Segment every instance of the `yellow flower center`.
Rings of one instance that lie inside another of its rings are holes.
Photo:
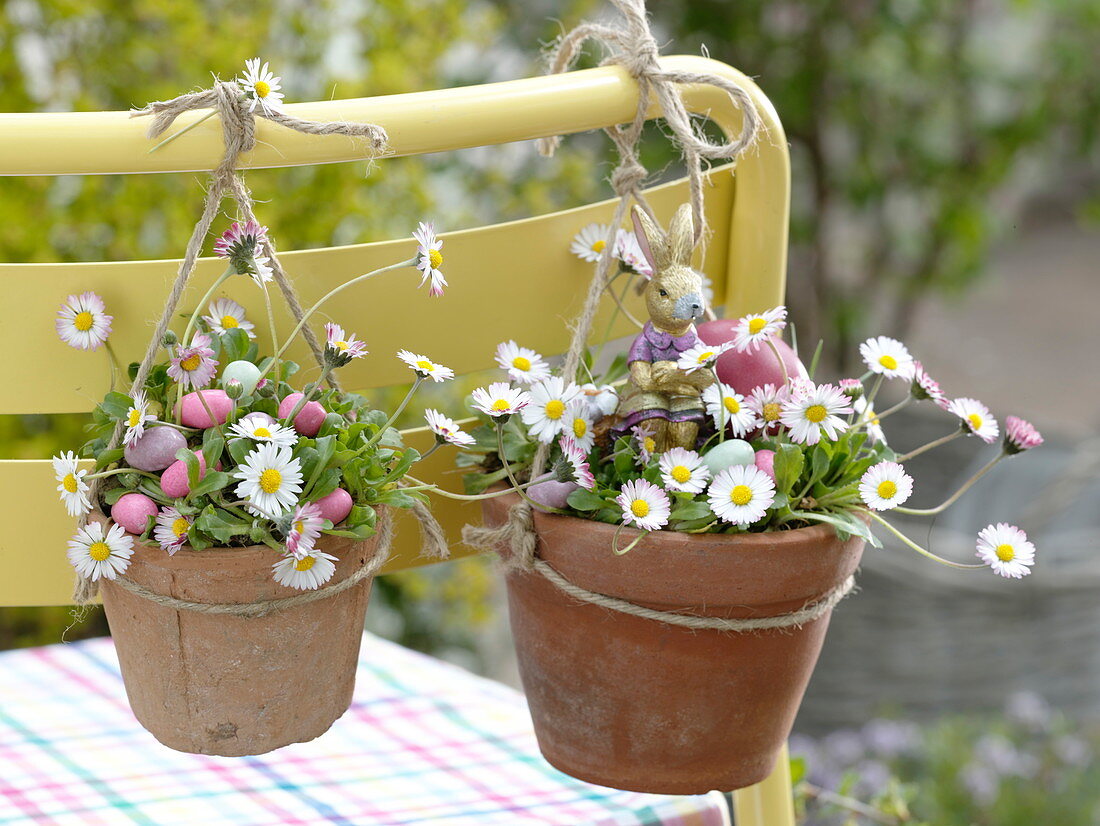
[[[74,474],[69,473],[65,476],[62,482],[62,484],[65,490],[70,493],[75,493],[78,489],[78,482]]]
[[[342,340],[332,342],[334,348],[339,351],[343,352],[347,350],[349,346],[347,342]]]
[[[748,485],[740,484],[733,487],[730,493],[730,500],[734,505],[741,506],[749,504],[752,500],[753,496],[751,488]]]
[[[643,518],[647,516],[650,511],[649,503],[643,499],[635,499],[631,504],[631,511],[635,517]]]
[[[892,498],[896,495],[898,490],[895,482],[891,480],[884,480],[877,486],[877,493],[880,498],[888,500]]]
[[[294,523],[294,530],[299,533],[301,533],[304,531],[305,527],[304,521],[299,520]]]
[[[496,411],[504,411],[510,408],[510,405],[508,401],[504,399],[497,399],[492,405],[492,409]]]
[[[277,469],[269,468],[263,471],[259,478],[259,484],[263,492],[267,494],[272,494],[276,492],[280,489],[282,482],[282,475]]]
[[[180,361],[180,368],[188,372],[196,370],[200,365],[202,360],[200,355],[196,354],[193,354]]]
[[[998,559],[1005,562],[1012,561],[1016,556],[1014,548],[1011,544],[1005,543],[997,546],[995,550]]]
[[[258,98],[264,98],[271,92],[270,84],[263,80],[255,81],[254,87],[255,93]]]
[[[723,397],[723,404],[727,412],[731,414],[737,414],[740,410],[740,404],[735,397]]]
[[[99,541],[92,544],[88,550],[89,555],[93,560],[101,562],[109,558],[111,554],[111,549],[104,541]]]
[[[677,465],[671,469],[670,474],[675,481],[682,484],[690,480],[692,475],[690,469],[682,465]]]
[[[779,420],[781,415],[782,410],[781,405],[775,402],[771,402],[763,405],[762,412],[763,417],[766,422],[774,422]]]
[[[896,370],[898,366],[897,360],[892,355],[882,355],[879,359],[880,365],[889,370]]]
[[[142,421],[143,417],[141,411],[137,409],[131,409],[128,415],[127,423],[130,428],[138,426]]]
[[[230,329],[239,327],[238,319],[232,315],[224,315],[221,320],[221,326],[225,329]]]
[[[304,572],[309,570],[314,566],[316,559],[311,556],[307,556],[296,561],[293,568],[297,571]]]
[[[748,324],[748,330],[751,335],[757,335],[767,326],[767,320],[762,317],[757,317],[750,320]]]
[[[267,427],[260,426],[255,428],[253,432],[254,437],[265,438],[270,438],[272,434]]]
[[[714,357],[714,351],[705,351],[700,353],[697,359],[698,363],[701,364]]]
[[[435,365],[431,362],[424,359],[422,359],[416,362],[416,366],[421,370],[426,372],[430,372],[435,369]]]
[[[827,417],[827,410],[823,405],[817,404],[818,405],[813,405],[806,409],[805,414],[805,418],[809,421],[816,424],[821,422]]]
[[[553,399],[546,403],[544,410],[547,417],[554,420],[561,418],[565,410],[565,405],[560,399]]]
[[[522,371],[529,371],[531,368],[531,361],[523,356],[517,356],[512,361],[512,366]]]
[[[649,453],[655,452],[656,444],[655,439],[648,436],[644,438],[643,443],[644,450]]]
[[[88,311],[82,311],[76,315],[73,322],[74,326],[78,331],[85,332],[91,329],[94,323],[94,318],[92,313]]]
[[[172,524],[171,529],[174,535],[178,538],[183,536],[188,532],[190,525],[186,519],[182,517],[178,517]]]
[[[428,252],[428,259],[432,269],[437,269],[442,265],[443,259],[441,252],[437,249],[430,249]]]
[[[967,416],[967,420],[974,431],[978,431],[982,427],[983,421],[980,415],[976,413],[972,413]]]
[[[603,239],[599,239],[594,242],[591,246],[592,250],[597,253],[601,253],[606,247],[606,241]]]
[[[576,418],[573,423],[573,427],[572,427],[574,435],[577,439],[582,439],[586,435],[588,427],[586,420],[582,418]]]

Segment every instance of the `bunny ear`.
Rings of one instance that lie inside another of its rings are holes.
[[[672,263],[689,266],[694,246],[694,230],[691,204],[684,204],[679,207],[670,224],[669,235],[669,256]]]
[[[653,271],[654,275],[667,264],[667,255],[668,241],[662,229],[639,206],[634,205],[632,209],[632,220],[635,230],[635,234],[643,254]]]

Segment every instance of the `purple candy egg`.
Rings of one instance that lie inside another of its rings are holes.
[[[141,534],[145,529],[148,517],[157,515],[159,509],[155,502],[149,497],[144,494],[133,492],[125,494],[112,506],[110,515],[113,521],[132,534]]]
[[[126,462],[130,467],[147,471],[161,471],[173,463],[178,450],[187,446],[186,438],[176,429],[166,426],[157,426],[146,430],[141,437],[125,447],[124,454]]]
[[[560,482],[553,478],[553,474],[544,474],[537,483],[528,488],[526,492],[532,500],[544,506],[554,508],[567,508],[567,497],[580,486],[574,482]]]

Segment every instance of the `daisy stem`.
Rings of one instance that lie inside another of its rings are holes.
[[[641,330],[644,326],[644,323],[640,321],[631,313],[626,308],[623,302],[626,292],[624,288],[621,298],[609,289],[611,282],[610,280],[604,288],[612,297],[616,305],[616,312],[620,312]],[[629,288],[629,278],[627,285]],[[610,323],[608,329],[610,332]]]
[[[176,430],[178,430],[187,434],[192,434],[198,432],[199,428],[194,428],[168,421],[164,421],[158,419],[155,424],[157,426],[166,426]]]
[[[266,310],[268,318],[273,355],[272,360],[268,368],[275,367],[275,375],[276,401],[282,401],[278,398],[278,386],[281,379],[281,373],[280,356],[282,352],[279,345],[275,323],[273,309],[266,283],[261,284],[263,290]],[[264,374],[260,374],[262,379]]]
[[[148,150],[149,155],[154,152],[170,143],[198,126],[205,121],[217,114],[217,110],[213,109],[205,115],[195,121],[187,126],[182,128],[157,144]]]
[[[714,376],[716,385],[718,389],[720,425],[719,430],[719,445],[725,441],[727,425],[727,413],[724,396],[722,392],[722,385],[717,373],[716,364],[710,369]]]
[[[964,432],[961,428],[948,435],[937,439],[898,457],[896,461],[902,463],[934,448],[945,444],[962,435]]]
[[[894,508],[899,512],[912,515],[934,515],[940,513],[953,504],[982,477],[987,473],[1006,455],[1000,451],[996,457],[989,462],[963,485],[950,497],[937,507],[929,509],[913,509],[901,507]]]
[[[622,531],[627,526],[624,522],[618,526],[613,537],[612,550],[617,555],[624,555],[638,545],[640,541],[648,535],[649,531],[643,531],[624,548],[618,549],[618,540]]]
[[[104,342],[109,361],[111,377],[110,380],[110,391],[113,392],[116,386],[116,378],[122,372],[119,360],[109,340]]]
[[[779,351],[772,337],[770,335],[767,339],[767,343],[775,356],[781,367],[784,379],[784,385],[785,387],[790,385],[790,379],[786,364]]]
[[[596,355],[593,360],[593,365],[598,364],[606,343],[609,338],[615,322],[617,318],[624,299],[632,281],[632,274],[630,270],[625,270],[620,267],[618,274],[609,281],[605,289],[610,292],[611,285],[615,279],[624,274],[628,274],[627,280],[621,292],[619,297],[615,302],[616,305],[608,322],[599,343]]]
[[[950,567],[962,569],[978,569],[986,567],[983,563],[967,564],[950,561],[930,552],[907,537],[886,520],[874,512],[867,510],[869,517],[882,525],[907,546],[930,559]]]
[[[181,345],[185,347],[189,344],[191,334],[200,315],[202,308],[206,306],[218,288],[230,277],[235,274],[235,268],[230,264],[219,278],[210,287],[199,302],[187,323],[183,337],[180,340]]]
[[[912,395],[908,395],[900,402],[881,413],[875,414],[872,418],[880,421],[886,417],[900,410],[909,404],[913,399]],[[872,421],[868,418],[868,422]]]
[[[467,501],[476,501],[504,496],[514,492],[511,488],[499,491],[473,495],[456,493],[444,490],[435,485],[426,482],[406,474],[405,478],[416,484],[412,486],[402,487],[402,491],[428,490],[445,498]],[[533,480],[519,486],[525,489],[537,483]]]
[[[197,394],[204,410],[223,440],[223,445],[227,444],[224,431],[221,424],[214,415],[203,395],[205,391],[198,391]]]
[[[367,442],[366,446],[368,447],[378,442],[383,436],[387,429],[391,427],[406,407],[419,387],[424,382],[424,377],[417,373],[416,379],[408,392],[389,419],[375,435]]]
[[[505,455],[503,437],[503,427],[500,423],[496,424],[498,447],[498,453],[500,460],[512,487],[509,492],[513,491],[519,495],[521,499],[534,508],[548,512],[568,515],[569,511],[540,504],[531,499],[524,491],[524,486],[520,485],[513,474]]]
[[[867,396],[866,401],[867,406],[865,409],[869,411],[877,395],[880,390],[884,380],[884,375],[881,373],[877,375],[870,392]]]
[[[335,288],[325,295],[304,313],[302,318],[291,332],[286,340],[275,354],[275,360],[282,356],[313,314],[328,300],[345,289],[359,282],[390,271],[402,268],[416,266],[416,257],[378,269],[356,277]],[[264,378],[271,369],[274,361],[261,373],[260,378]]]
[[[319,389],[332,370],[332,365],[326,363],[322,370],[320,375],[315,384],[316,386],[308,392],[302,394],[302,396],[282,423],[289,427],[304,407],[310,400],[314,392]]]
[[[129,467],[123,467],[110,470],[102,471],[94,474],[90,474],[84,478],[91,479],[104,478],[115,475],[130,473],[156,480],[159,484],[160,477],[153,473],[139,470]]]

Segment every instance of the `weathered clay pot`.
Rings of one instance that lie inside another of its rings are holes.
[[[337,595],[261,617],[252,618],[174,610],[144,599],[107,580],[100,588],[131,708],[140,723],[165,745],[184,752],[229,756],[254,755],[321,736],[350,706],[371,581],[370,577]],[[184,547],[171,556],[158,547],[137,542],[126,577],[154,592],[196,602],[243,603],[292,596],[303,592],[277,584],[271,574],[279,555],[267,546],[194,550]],[[339,559],[329,586],[350,575],[374,555],[375,544],[322,535],[317,546]]]
[[[733,790],[758,782],[768,776],[789,733],[821,648],[829,619],[828,614],[798,628],[747,633],[686,629],[584,603],[568,596],[536,572],[515,572],[507,577],[511,621],[522,679],[540,748],[549,763],[578,779],[616,788],[653,793],[686,794]],[[538,555],[571,582],[588,590],[664,611],[730,618],[769,617],[796,611],[842,584],[857,568],[864,544],[855,538],[842,543],[830,527],[818,526],[792,531],[734,535],[653,533],[622,557],[611,552],[614,525],[537,512]],[[515,498],[503,497],[484,502],[487,524],[501,524]],[[624,529],[619,545],[626,546],[638,533]]]

